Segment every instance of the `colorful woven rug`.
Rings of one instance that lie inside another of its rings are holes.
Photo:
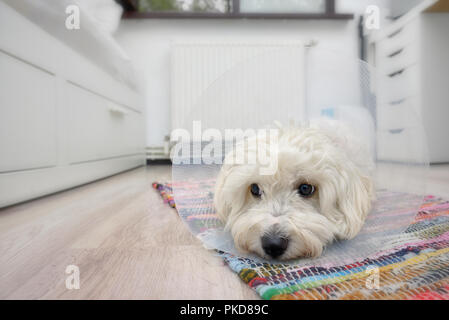
[[[432,196],[427,196],[419,212],[404,233],[409,234],[413,241],[399,245],[387,251],[380,252],[365,259],[344,265],[327,267],[302,267],[284,264],[273,265],[255,262],[250,259],[239,257],[222,252],[219,253],[232,270],[264,299],[403,299],[426,300],[442,299],[449,300],[449,202]],[[171,207],[175,207],[171,184],[154,183],[152,187],[159,191],[162,197]],[[193,203],[211,201],[211,199],[189,199]],[[207,214],[208,223],[210,223],[210,214]]]

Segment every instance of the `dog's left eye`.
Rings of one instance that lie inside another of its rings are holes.
[[[313,185],[307,184],[301,184],[298,188],[298,193],[302,196],[307,197],[311,196],[315,192],[315,188]]]
[[[261,197],[262,193],[261,189],[260,188],[257,184],[253,183],[252,185],[251,183],[250,190],[251,194],[256,197]]]

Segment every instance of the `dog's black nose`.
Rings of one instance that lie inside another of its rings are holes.
[[[276,235],[266,235],[262,237],[262,247],[266,254],[267,254],[273,258],[279,257],[280,256],[284,253],[287,248],[288,244],[288,240],[287,238]]]

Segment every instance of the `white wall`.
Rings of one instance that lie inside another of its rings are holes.
[[[161,146],[165,135],[170,134],[170,97],[169,93],[170,83],[170,45],[173,41],[196,40],[256,40],[290,39],[306,41],[312,39],[319,41],[319,47],[334,50],[355,58],[358,54],[358,16],[352,20],[224,20],[195,20],[157,19],[123,20],[116,35],[118,41],[134,62],[145,98],[147,110],[147,146]],[[337,0],[336,12],[347,13],[363,13],[367,5],[377,4],[381,9],[381,16],[388,15],[390,0]]]

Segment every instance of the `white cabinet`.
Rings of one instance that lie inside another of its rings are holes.
[[[419,66],[415,64],[410,66],[398,67],[391,71],[382,73],[381,68],[380,70],[378,86],[378,95],[377,99],[379,103],[394,103],[405,98],[416,96],[420,95],[420,91],[421,79]]]
[[[67,95],[68,111],[67,120],[69,162],[73,164],[82,162],[135,154],[141,152],[140,146],[142,129],[141,114],[129,108],[119,104],[97,94],[70,83],[65,86]]]
[[[378,141],[377,148],[378,156],[380,159],[384,159],[410,163],[421,163],[427,160],[426,154],[426,150],[424,142],[422,132],[415,127],[401,127],[394,129],[382,129],[378,130],[377,143]]]
[[[55,78],[50,74],[36,67],[0,52],[0,145],[0,172],[5,172],[26,169],[55,166],[57,161],[56,138],[56,123]]]
[[[377,112],[378,129],[383,130],[387,130],[400,128],[418,126],[421,122],[420,97],[418,96],[411,96],[385,102],[379,102]]]
[[[424,7],[413,10],[384,29],[377,32],[371,38],[371,44],[374,49],[374,61],[377,72],[377,112],[378,136],[377,143],[378,159],[387,161],[416,162],[423,161],[426,154],[430,163],[438,163],[449,162],[449,17],[449,13],[426,13]]]
[[[0,207],[20,202],[72,187],[145,164],[144,143],[144,120],[140,106],[138,93],[115,77],[98,66],[93,61],[49,34],[0,0]]]

